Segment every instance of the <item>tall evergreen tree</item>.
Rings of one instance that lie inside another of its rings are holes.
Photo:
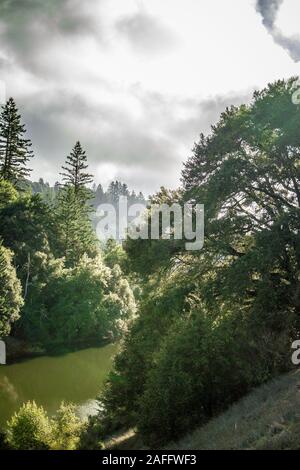
[[[95,237],[91,223],[90,217],[91,207],[89,202],[92,196],[92,192],[85,186],[92,182],[92,175],[86,172],[88,167],[86,153],[82,148],[80,142],[77,142],[71,153],[67,158],[65,165],[62,167],[65,172],[60,174],[63,176],[64,185],[59,192],[56,203],[56,218],[58,230],[60,235],[59,246],[59,254],[66,258],[67,265],[71,266],[76,264],[82,256],[86,253],[90,255],[95,252]]]
[[[21,118],[13,98],[10,98],[2,108],[2,111],[0,115],[0,177],[11,182],[15,185],[21,180],[28,176],[31,170],[27,167],[27,163],[33,155],[31,148],[31,141],[24,138],[25,131],[25,126],[21,122]]]
[[[60,173],[63,179],[65,186],[69,186],[74,188],[75,195],[85,191],[88,184],[92,183],[93,179],[93,175],[90,174],[85,171],[88,168],[86,152],[83,149],[79,141],[78,140],[74,147],[69,156],[67,156],[66,163],[62,168],[66,172]]]

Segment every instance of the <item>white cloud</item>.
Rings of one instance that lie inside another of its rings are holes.
[[[207,132],[225,106],[249,99],[250,91],[276,79],[299,74],[299,69],[284,50],[275,44],[256,14],[254,0],[163,0],[149,0],[145,2],[130,0],[91,0],[87,2],[72,0],[8,0],[0,6],[0,79],[6,82],[8,95],[13,95],[19,104],[37,155],[34,163],[34,177],[43,176],[53,182],[58,178],[59,168],[75,141],[81,139],[98,182],[119,175],[136,188],[151,192],[163,185],[175,186],[179,180],[182,161],[189,155],[194,141],[202,130]],[[284,15],[281,19],[285,24],[284,32],[288,34],[286,19]]]

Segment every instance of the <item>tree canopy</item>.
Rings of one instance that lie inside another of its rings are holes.
[[[189,252],[185,250],[184,240],[127,240],[125,244],[128,266],[142,281],[143,289],[138,318],[132,327],[116,362],[103,397],[104,409],[99,418],[107,427],[108,432],[120,428],[136,426],[147,444],[151,446],[161,445],[199,425],[244,394],[252,387],[279,373],[291,369],[290,348],[299,331],[300,297],[300,243],[299,239],[300,219],[300,139],[298,131],[300,122],[300,107],[292,103],[291,94],[294,79],[287,81],[278,81],[255,93],[250,104],[227,108],[209,134],[201,135],[183,169],[181,191],[174,193],[162,189],[152,200],[205,205],[205,242],[202,250]]]

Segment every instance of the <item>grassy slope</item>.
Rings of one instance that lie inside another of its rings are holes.
[[[165,448],[171,450],[187,450],[191,449],[198,450],[213,450],[230,449],[239,450],[268,449],[272,450],[283,449],[295,449],[300,450],[300,369],[278,378],[254,390],[248,395],[233,405],[225,412],[205,425],[176,443],[171,444]],[[146,448],[133,429],[128,432],[115,437],[106,442],[106,448],[123,450],[142,449]]]
[[[170,445],[168,449],[244,449],[300,449],[300,370],[296,370],[262,386],[253,391],[247,396],[232,406],[224,413],[184,438],[180,442]]]

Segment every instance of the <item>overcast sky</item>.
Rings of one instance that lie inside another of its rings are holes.
[[[6,84],[7,96],[13,96],[16,100],[33,143],[36,156],[32,163],[34,179],[42,177],[51,183],[57,180],[60,167],[76,140],[80,140],[87,151],[91,169],[95,176],[95,181],[105,186],[113,179],[119,178],[131,187],[148,193],[156,191],[161,185],[177,187],[183,162],[191,154],[191,150],[200,133],[207,132],[227,105],[241,103],[249,100],[254,89],[265,86],[270,81],[300,74],[300,39],[297,34],[299,30],[300,0],[28,0],[0,0],[0,79]]]

